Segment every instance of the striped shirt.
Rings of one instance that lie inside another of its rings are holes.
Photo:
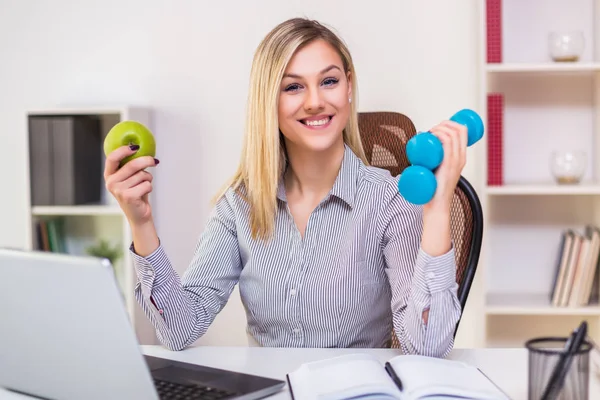
[[[159,341],[171,350],[180,350],[190,345],[205,333],[237,284],[247,317],[247,333],[261,346],[288,347],[389,347],[393,328],[405,353],[444,356],[452,349],[454,332],[461,310],[457,295],[454,248],[442,256],[433,257],[425,253],[420,246],[423,224],[421,207],[410,204],[398,193],[397,180],[388,171],[366,165],[346,146],[342,164],[332,189],[310,216],[304,237],[300,235],[287,206],[284,185],[280,182],[274,239],[268,242],[256,241],[251,238],[248,205],[237,192],[230,190],[216,204],[198,241],[189,267],[180,279],[162,245],[146,258],[137,255],[132,244],[131,250],[138,279],[135,289],[136,299],[155,328]],[[422,313],[429,308],[428,324],[423,323]]]

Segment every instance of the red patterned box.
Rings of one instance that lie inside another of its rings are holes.
[[[487,113],[488,117],[487,129],[488,157],[488,185],[495,186],[503,184],[503,130],[504,126],[503,122],[504,110],[504,98],[502,94],[498,93],[490,93],[488,96]]]
[[[502,63],[502,0],[487,0],[486,13],[487,46],[487,63]]]

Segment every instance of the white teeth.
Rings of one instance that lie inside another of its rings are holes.
[[[324,125],[328,123],[330,119],[328,118],[324,118],[326,119],[318,120],[305,120],[305,124],[309,126],[320,126]]]

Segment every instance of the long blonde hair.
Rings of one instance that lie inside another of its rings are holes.
[[[289,61],[299,48],[317,39],[325,40],[337,50],[342,60],[345,72],[351,72],[352,92],[350,116],[343,132],[343,140],[363,162],[367,164],[359,133],[357,111],[358,96],[356,75],[351,55],[344,42],[328,28],[316,21],[302,18],[293,18],[279,24],[267,34],[256,50],[252,64],[246,114],[245,137],[240,162],[236,172],[215,199],[216,202],[230,188],[237,190],[244,188],[244,196],[250,207],[250,224],[252,237],[265,239],[271,236],[274,230],[275,217],[277,210],[277,193],[279,181],[286,165],[286,153],[283,140],[280,136],[278,117],[278,103],[281,81]]]

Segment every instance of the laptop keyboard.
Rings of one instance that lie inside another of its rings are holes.
[[[199,385],[189,385],[154,379],[154,383],[161,400],[209,400],[226,399],[234,396],[236,394],[225,390]]]

